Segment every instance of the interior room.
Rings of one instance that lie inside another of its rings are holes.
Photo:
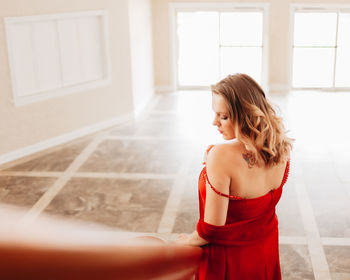
[[[0,209],[14,206],[24,211],[11,222],[33,226],[42,217],[51,217],[88,226],[96,225],[115,235],[156,237],[168,242],[174,242],[180,233],[193,233],[199,220],[198,181],[207,147],[226,142],[213,123],[214,117],[211,86],[227,76],[237,73],[247,73],[261,86],[277,113],[282,119],[288,136],[294,139],[290,160],[289,178],[283,188],[283,194],[276,208],[279,228],[279,251],[282,279],[350,279],[350,133],[348,128],[350,119],[350,0],[258,0],[254,1],[176,0],[69,0],[1,0],[0,5],[0,82],[2,86],[0,93]]]

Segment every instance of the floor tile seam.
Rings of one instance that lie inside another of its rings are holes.
[[[150,136],[132,136],[124,135],[126,136],[120,135],[106,135],[104,138],[104,140],[165,140],[173,140],[176,138],[172,137],[168,137]]]
[[[330,273],[328,264],[317,225],[311,203],[308,197],[304,181],[304,176],[298,176],[296,179],[296,190],[298,203],[307,241],[308,249],[314,274],[315,280],[330,279]],[[299,174],[303,174],[298,164],[293,167],[298,170]]]
[[[148,211],[150,210],[158,212],[159,210],[163,210],[163,207],[156,207],[152,206],[148,207],[144,206],[133,206],[128,203],[124,202],[123,204],[128,204],[124,206],[120,206],[113,208],[114,209],[112,210],[121,211]],[[111,207],[108,207],[108,209],[112,209]]]
[[[191,161],[191,157],[184,161],[181,167],[177,177],[174,181],[170,192],[168,198],[166,205],[165,205],[161,220],[160,220],[157,231],[158,233],[171,232],[174,226],[177,215],[178,210],[180,206],[181,202],[182,195],[184,190],[186,181],[188,180],[186,176],[182,176],[187,173]]]
[[[342,280],[350,279],[350,273],[344,272],[331,272],[332,277],[333,275],[337,277],[336,279],[344,279]],[[338,278],[338,277],[342,277],[343,278]]]
[[[350,238],[344,238],[326,237],[321,237],[322,245],[325,246],[350,246]],[[280,240],[284,240],[282,241],[289,244],[303,244],[307,245],[308,243],[308,241],[306,237],[304,236],[281,236],[280,234],[279,238]]]
[[[57,177],[61,176],[64,172],[65,171],[60,172],[52,171],[42,171],[44,172],[38,171],[0,171],[0,177],[6,177],[4,176],[15,177]]]
[[[181,202],[181,198],[184,187],[184,180],[182,179],[177,179],[172,186],[172,189],[169,194],[168,199],[164,208],[164,209],[161,220],[159,224],[157,232],[171,232],[177,216],[178,210],[180,206]]]
[[[323,237],[321,238],[323,246],[350,246],[350,238],[336,237]]]
[[[307,245],[307,240],[305,236],[286,236],[280,235],[279,238],[279,243],[281,244],[285,244],[302,245]]]
[[[176,173],[169,174],[155,173],[118,173],[110,172],[106,173],[102,172],[76,172],[73,176],[73,177],[86,178],[100,178],[131,179],[163,179],[165,180],[170,179],[174,179],[179,175]]]
[[[333,278],[331,279],[345,280],[349,280],[350,278],[350,273],[348,272],[331,272],[331,275],[337,278]]]
[[[189,178],[193,178],[193,175],[176,173],[136,173],[114,172],[76,172],[70,177],[83,178],[117,178],[136,179],[173,179],[180,175]],[[31,171],[7,171],[5,172],[0,172],[0,177],[10,176],[11,177],[59,177],[66,172],[65,171],[59,172],[53,172],[47,171],[49,172]]]
[[[27,225],[35,221],[39,216],[42,212],[49,204],[70,179],[73,175],[87,159],[93,152],[102,140],[104,136],[99,135],[92,139],[91,141],[83,150],[74,160],[65,171],[57,179],[51,186],[32,207],[20,220],[20,224]]]

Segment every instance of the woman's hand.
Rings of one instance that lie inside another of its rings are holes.
[[[174,242],[178,245],[185,245],[190,246],[190,242],[189,241],[191,237],[191,234],[181,233],[178,237],[176,241]]]
[[[177,245],[181,245],[192,246],[197,247],[205,245],[209,243],[208,241],[202,238],[198,235],[197,231],[195,231],[191,234],[181,233],[175,242]]]
[[[205,164],[207,160],[208,153],[211,148],[212,147],[215,145],[209,145],[207,148],[205,153],[203,157],[203,164]]]

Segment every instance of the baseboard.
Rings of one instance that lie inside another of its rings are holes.
[[[134,113],[129,113],[118,117],[86,127],[77,130],[66,134],[62,135],[46,140],[40,142],[2,155],[0,155],[0,164],[3,164],[41,151],[70,141],[78,138],[110,127],[130,121],[134,119]]]
[[[158,85],[160,86],[155,86],[155,92],[158,93],[164,93],[176,91],[175,90],[173,86],[165,85]]]
[[[142,115],[146,113],[149,109],[149,108],[154,100],[156,99],[156,96],[154,90],[153,90],[151,95],[148,97],[147,98],[143,103],[139,105],[135,108],[134,113],[135,119],[137,119]]]
[[[278,93],[285,94],[289,92],[290,90],[289,86],[285,84],[271,84],[269,88],[269,92],[272,93]]]

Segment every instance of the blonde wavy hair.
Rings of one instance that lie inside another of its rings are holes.
[[[281,117],[277,116],[275,111],[267,99],[263,90],[255,80],[246,74],[238,73],[233,75],[229,75],[216,84],[211,86],[212,93],[221,95],[225,99],[230,119],[233,123],[235,128],[235,132],[237,140],[243,143],[248,151],[249,159],[249,163],[259,165],[263,163],[268,166],[285,162],[288,158],[294,139],[287,137]]]

